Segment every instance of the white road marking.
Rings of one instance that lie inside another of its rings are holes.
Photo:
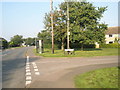
[[[30,84],[32,82],[30,81],[26,81],[26,85]]]
[[[31,75],[31,73],[29,72],[27,72],[26,75]]]
[[[40,75],[40,73],[39,72],[35,72],[36,75]]]
[[[32,80],[32,77],[31,76],[27,76],[26,79],[27,80]]]
[[[27,56],[26,65],[26,84],[25,85],[31,84],[32,76],[31,78],[30,66],[29,60],[29,56]]]
[[[30,69],[26,69],[26,72],[30,72]]]
[[[27,60],[29,60],[29,56],[27,56]]]
[[[32,62],[32,64],[35,64],[35,62]]]
[[[35,73],[35,75],[40,75],[39,71],[38,70],[37,66],[35,62],[32,62]]]
[[[38,69],[34,69],[35,72],[39,70]]]

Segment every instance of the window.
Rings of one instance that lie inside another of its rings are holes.
[[[112,37],[112,34],[110,34],[109,37]]]

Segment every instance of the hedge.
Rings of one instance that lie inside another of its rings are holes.
[[[102,44],[101,43],[100,48],[120,48],[120,44],[116,43],[111,43],[113,44]]]
[[[77,43],[73,43],[69,46],[72,48],[81,48],[81,44]],[[95,44],[85,44],[84,43],[83,48],[95,48]]]
[[[48,49],[52,48],[52,44],[47,43],[49,44],[43,44],[43,47]],[[57,49],[59,49],[59,46],[55,44],[54,43],[54,48]]]

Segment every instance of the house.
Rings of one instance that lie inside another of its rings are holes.
[[[106,35],[105,36],[106,40],[105,38],[106,44],[114,43],[116,39],[117,40],[118,40],[119,43],[120,41],[117,39],[120,39],[120,30],[119,32],[120,28],[120,27],[109,27],[107,31],[105,33]]]

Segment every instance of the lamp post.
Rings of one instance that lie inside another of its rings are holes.
[[[53,23],[53,2],[54,1],[50,0],[50,8],[51,18],[51,22],[52,34],[52,54],[54,54],[54,36]]]

